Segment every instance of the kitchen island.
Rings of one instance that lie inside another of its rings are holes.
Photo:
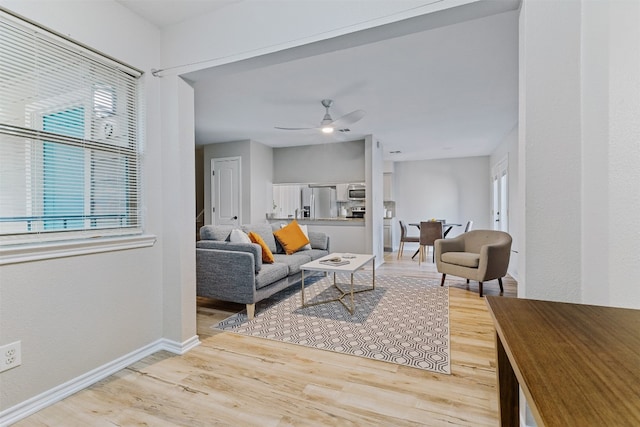
[[[332,252],[345,253],[366,253],[365,238],[365,222],[364,218],[354,218],[336,217],[334,218],[297,218],[298,223],[302,225],[307,225],[309,231],[325,232],[330,238],[330,247]],[[268,220],[271,223],[290,223],[294,218],[273,218]]]
[[[283,222],[290,222],[295,219],[301,224],[315,225],[322,224],[345,225],[359,225],[364,226],[365,221],[364,218],[349,218],[343,217],[321,218],[298,218],[288,217],[286,218],[269,218],[268,221],[272,223]]]

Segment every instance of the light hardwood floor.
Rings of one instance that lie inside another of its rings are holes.
[[[388,363],[212,330],[211,326],[245,307],[240,305],[198,299],[197,326],[202,344],[183,356],[161,351],[19,422],[14,426],[261,426],[497,426],[498,422],[494,340],[495,332],[483,298],[478,297],[477,283],[466,284],[464,279],[448,277],[446,286],[450,288],[451,375],[438,374]],[[419,267],[417,261],[410,258],[412,251],[405,251],[403,259],[397,262],[395,253],[386,253],[384,265],[376,270],[377,274],[426,277],[440,280],[434,265],[429,260]],[[504,281],[504,297],[516,297],[517,283],[508,276]],[[485,283],[485,295],[500,295],[497,280]]]

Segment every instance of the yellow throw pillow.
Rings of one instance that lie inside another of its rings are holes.
[[[260,245],[262,249],[262,261],[266,263],[273,263],[275,260],[273,255],[271,251],[260,235],[254,232],[249,232],[248,236],[251,241]]]
[[[310,243],[308,238],[304,234],[296,220],[293,220],[290,224],[274,232],[274,235],[278,240],[284,249],[286,254],[289,255],[294,253],[306,245]]]

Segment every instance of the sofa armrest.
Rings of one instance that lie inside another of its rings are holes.
[[[255,243],[235,243],[223,241],[209,240],[203,240],[196,242],[196,248],[211,249],[245,252],[252,253],[254,256],[254,272],[259,272],[262,267],[262,249],[260,245]]]
[[[256,290],[255,284],[254,261],[254,255],[250,252],[196,248],[196,275],[197,295],[211,298],[215,298],[238,303],[247,304],[254,303]]]

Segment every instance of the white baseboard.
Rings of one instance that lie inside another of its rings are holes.
[[[78,377],[42,393],[17,405],[0,412],[0,426],[7,426],[17,422],[22,419],[73,394],[86,388],[103,379],[152,354],[163,350],[180,355],[185,353],[200,344],[199,338],[197,335],[181,343],[163,338],[121,357]]]
[[[159,340],[162,344],[162,350],[165,350],[175,354],[181,355],[186,353],[200,344],[199,338],[197,335],[181,343],[170,340],[164,339]]]

